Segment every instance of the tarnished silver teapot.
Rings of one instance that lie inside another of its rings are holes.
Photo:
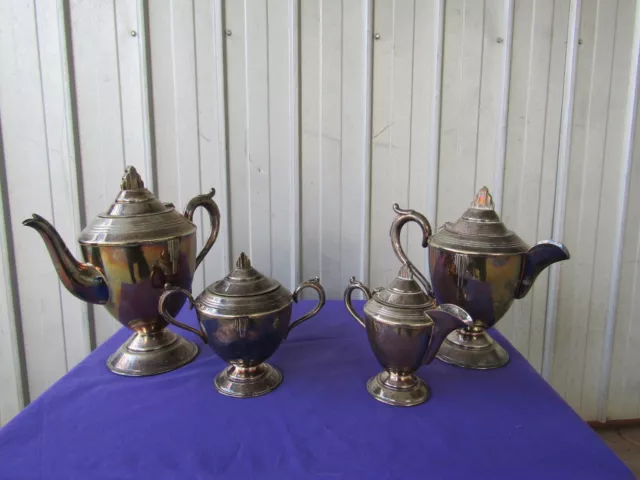
[[[115,373],[128,376],[152,375],[170,371],[192,361],[198,353],[197,345],[167,329],[167,323],[157,310],[158,300],[167,283],[190,291],[195,271],[216,240],[220,223],[220,212],[213,198],[215,191],[194,197],[188,204],[183,214],[175,210],[174,204],[161,202],[148,190],[134,167],[130,165],[122,178],[121,189],[112,205],[103,213],[94,218],[80,234],[78,239],[85,262],[81,263],[74,258],[53,225],[37,214],[22,223],[36,230],[42,237],[61,281],[68,291],[83,301],[104,306],[121,324],[135,332],[107,361],[108,368]],[[208,212],[211,224],[209,236],[201,251],[196,256],[196,226],[192,221],[196,207],[203,207]],[[165,306],[173,314],[177,314],[184,303],[185,298],[175,298]]]

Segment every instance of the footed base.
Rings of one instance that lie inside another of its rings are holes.
[[[277,368],[265,363],[263,363],[255,367],[241,367],[234,365],[230,365],[217,375],[214,381],[214,385],[217,391],[224,395],[237,398],[248,398],[260,396],[271,392],[281,384],[283,378],[281,373]]]
[[[367,383],[367,389],[371,396],[377,400],[383,403],[395,406],[413,406],[421,404],[428,400],[430,396],[430,392],[423,380],[414,375],[409,375],[403,376],[391,373],[387,371],[383,371],[370,379]]]
[[[166,328],[159,332],[151,334],[134,334],[110,356],[107,362],[107,367],[114,373],[125,376],[146,376],[155,375],[171,371],[191,362],[198,355],[198,346]]]
[[[482,370],[498,368],[507,364],[509,360],[509,353],[495,341],[486,331],[470,332],[461,329],[453,332],[445,339],[438,353],[437,358],[444,362],[457,366],[465,368]]]

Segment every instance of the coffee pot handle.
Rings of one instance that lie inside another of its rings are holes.
[[[164,291],[159,298],[158,309],[159,312],[168,323],[195,334],[201,338],[206,345],[208,340],[199,317],[198,316],[199,328],[197,329],[177,320],[167,312],[165,302],[169,296],[175,293],[181,293],[187,296],[190,304],[190,309],[193,309],[194,303],[194,299],[190,292],[184,289],[167,284]]]
[[[402,227],[407,223],[412,221],[417,223],[420,226],[423,233],[422,248],[428,247],[428,241],[432,234],[432,230],[430,224],[425,216],[411,209],[401,209],[397,203],[393,205],[393,210],[398,214],[391,225],[390,234],[393,249],[397,257],[403,264],[408,266],[412,273],[417,279],[429,296],[434,297],[432,286],[424,276],[408,258],[403,249],[401,244],[400,235]]]
[[[208,212],[211,226],[209,236],[202,249],[197,255],[195,268],[196,270],[215,242],[219,233],[220,225],[220,212],[218,207],[213,198],[215,194],[215,190],[213,187],[210,192],[211,193],[199,195],[190,200],[185,209],[184,215],[189,221],[193,222],[193,218],[195,211],[198,207],[202,207]]]
[[[365,327],[364,320],[358,315],[353,307],[352,303],[351,296],[354,290],[359,290],[363,292],[367,300],[370,300],[372,296],[371,292],[367,286],[360,282],[356,280],[356,278],[352,276],[350,279],[350,283],[347,287],[344,293],[344,301],[347,309],[352,316],[352,317],[356,319],[361,326]]]
[[[319,297],[318,302],[314,309],[300,317],[291,324],[288,329],[287,336],[291,330],[302,323],[316,315],[322,308],[326,301],[326,296],[324,288],[321,285],[319,281],[319,277],[315,277],[311,279],[303,282],[295,289],[292,295],[293,301],[297,303],[299,293],[306,288],[311,288],[317,291]]]

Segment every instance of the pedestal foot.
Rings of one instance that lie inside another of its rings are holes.
[[[255,367],[242,367],[230,365],[217,375],[214,381],[214,385],[217,391],[224,395],[239,398],[247,398],[260,396],[269,393],[279,386],[282,381],[282,374],[278,369],[266,363],[263,363]]]
[[[189,363],[198,355],[198,346],[166,328],[158,332],[151,334],[134,334],[110,356],[107,362],[107,367],[114,373],[125,376],[149,376],[169,372]]]
[[[443,343],[438,353],[437,358],[444,362],[457,366],[465,368],[482,370],[498,368],[507,364],[509,360],[509,353],[502,347],[484,331],[469,333],[463,330],[458,330],[451,333]]]
[[[371,396],[377,400],[384,403],[395,406],[412,406],[421,404],[428,400],[430,392],[423,380],[414,375],[401,375],[393,374],[387,371],[383,371],[369,380],[367,384],[367,389]]]

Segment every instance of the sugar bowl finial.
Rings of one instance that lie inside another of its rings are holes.
[[[247,269],[251,267],[251,263],[250,258],[244,253],[246,252],[242,252],[236,262],[236,267],[240,269]]]

